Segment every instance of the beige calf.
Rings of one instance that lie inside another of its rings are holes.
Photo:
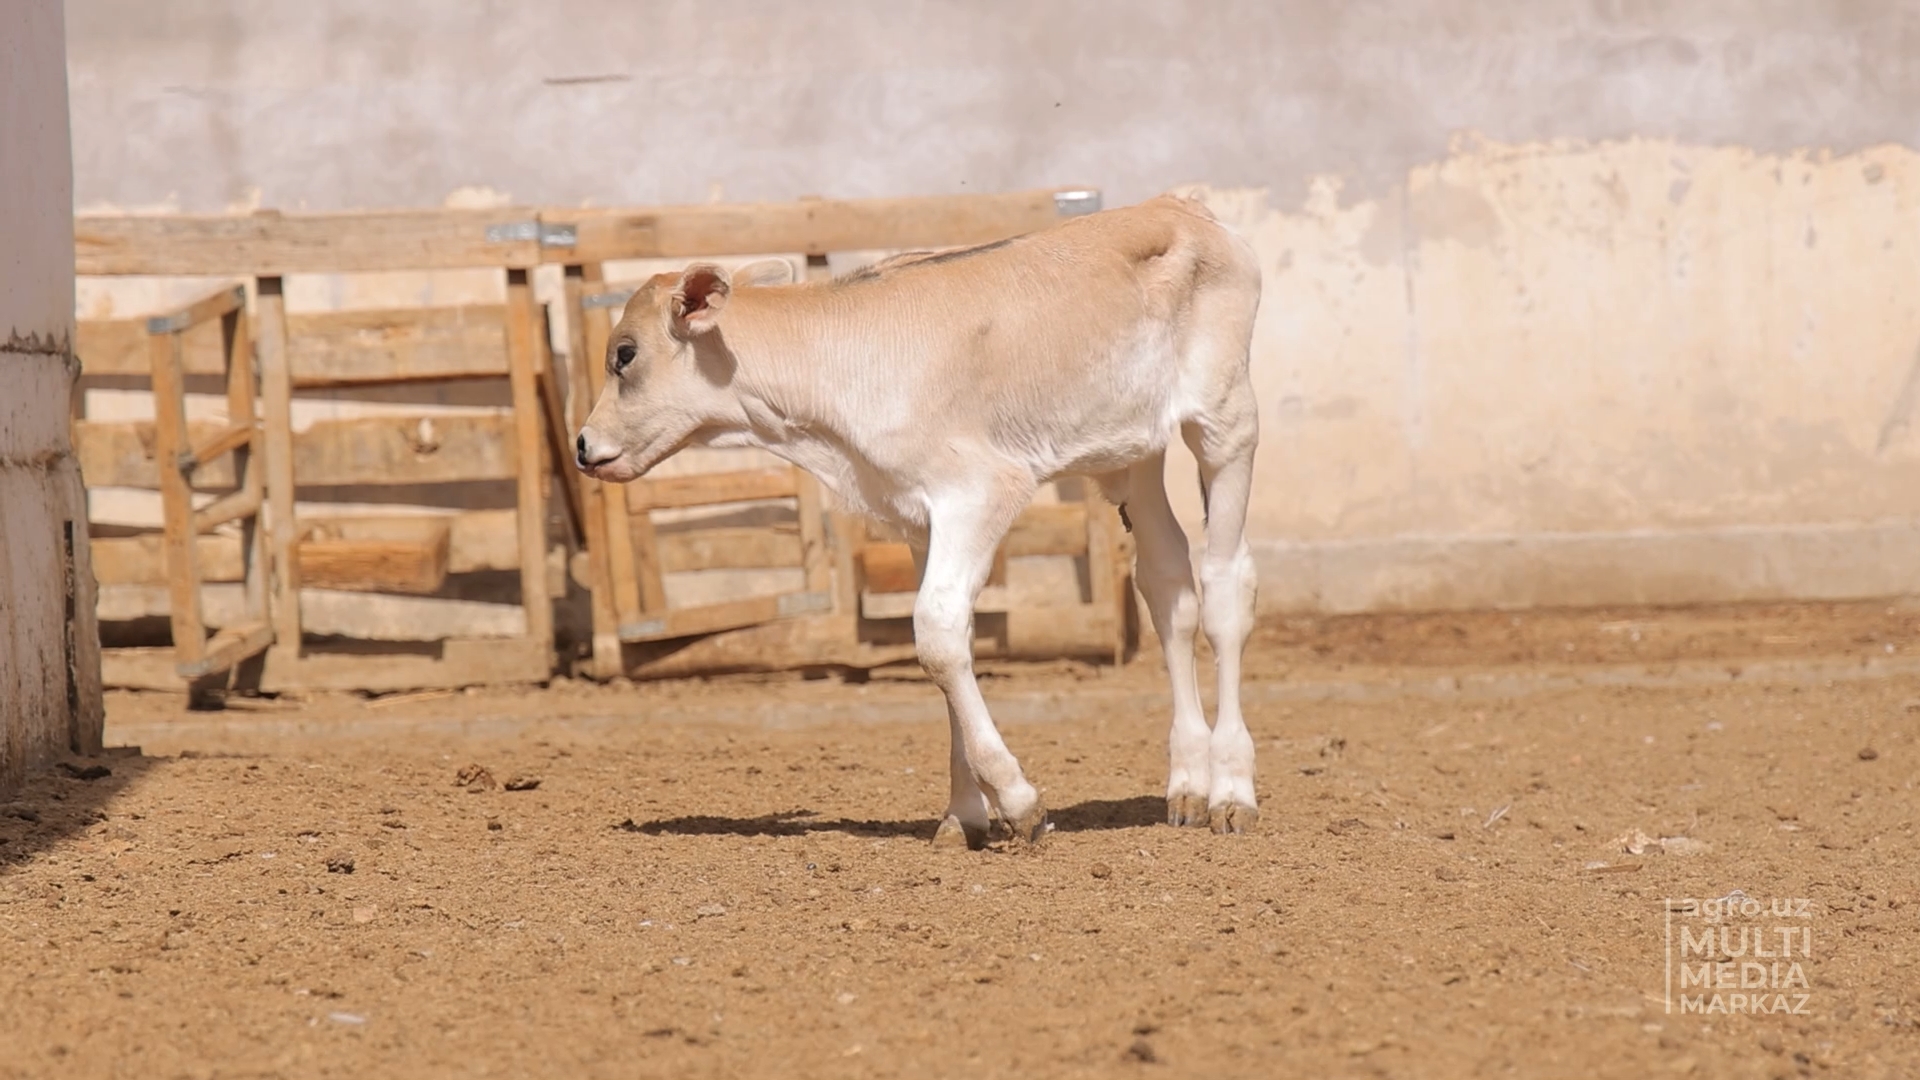
[[[1237,833],[1256,821],[1253,744],[1240,714],[1240,659],[1254,613],[1255,577],[1243,536],[1259,424],[1247,359],[1260,290],[1260,273],[1250,249],[1192,201],[1163,196],[1141,205],[1071,220],[1039,233],[971,249],[900,256],[833,282],[793,285],[786,262],[756,263],[733,275],[706,262],[651,280],[632,297],[608,344],[606,387],[576,442],[578,466],[604,481],[629,482],[686,445],[757,446],[809,470],[849,505],[903,531],[923,554],[925,573],[914,612],[918,656],[947,699],[953,740],[951,800],[938,839],[983,844],[993,811],[1021,837],[1036,838],[1046,827],[1042,803],[991,720],[972,672],[972,610],[1001,537],[1041,484],[1066,475],[1092,476],[1124,510],[1138,539],[1138,580],[1166,654],[1173,690],[1168,821]],[[1185,537],[1169,507],[1162,481],[1164,452],[1178,434],[1197,456],[1207,511],[1203,601],[1196,598]],[[1210,731],[1201,706],[1192,645],[1203,624],[1218,661],[1218,709]]]

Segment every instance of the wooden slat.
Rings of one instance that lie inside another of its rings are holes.
[[[621,626],[620,639],[630,643],[673,639],[728,630],[791,616],[824,612],[831,607],[832,598],[825,593],[800,593],[781,596],[761,596],[692,608],[674,610]]]
[[[645,513],[629,514],[627,485],[599,484],[608,566],[609,591],[617,625],[639,620],[642,611],[660,611],[666,608],[665,590],[650,516]],[[585,310],[578,300],[571,311],[583,327],[582,360],[591,399],[600,396],[606,380],[604,359],[612,325],[609,310],[601,306]],[[581,266],[583,293],[604,286],[604,268],[595,261]]]
[[[445,583],[450,567],[452,520],[447,517],[367,517],[335,520],[307,525],[297,549],[303,584],[309,587],[425,595],[437,592]]]
[[[512,416],[435,416],[427,418],[373,417],[319,422],[293,437],[293,478],[298,485],[369,485],[514,479],[518,460]],[[536,466],[539,447],[534,444]]]
[[[77,324],[76,350],[85,376],[135,376],[149,379],[151,371],[148,350],[148,318],[141,317],[109,320],[82,320]],[[191,375],[219,374],[226,369],[222,337],[217,326],[203,324],[181,332],[184,372]]]
[[[536,354],[537,311],[527,270],[508,270],[508,357],[513,408],[512,439],[519,466],[516,473],[516,509],[521,559],[521,588],[528,637],[551,648],[553,641],[553,612],[547,587],[546,560],[547,545],[542,456],[544,418],[537,385]]]
[[[469,305],[433,308],[293,314],[287,316],[292,377],[298,388],[506,376],[504,305]],[[147,319],[82,320],[78,325],[77,350],[86,376],[148,376]],[[218,329],[204,324],[183,332],[183,368],[187,374],[220,374],[225,363]]]
[[[795,471],[788,466],[637,480],[627,485],[629,509],[640,510],[699,507],[726,503],[794,497],[798,491]]]
[[[257,434],[260,428],[249,420],[232,424],[208,440],[195,443],[191,456],[194,469],[250,443]]]
[[[405,544],[415,548],[436,546],[436,534],[446,537],[446,573],[458,574],[518,568],[517,527],[512,511],[469,511],[454,515],[365,516],[310,519],[301,527],[304,534],[297,548],[301,576],[314,573],[320,560],[308,556],[312,543],[332,541]],[[163,540],[159,533],[127,537],[95,538],[90,541],[93,570],[100,585],[162,585],[166,581]],[[196,538],[196,552],[203,582],[235,582],[244,579],[245,567],[240,541],[232,536],[203,535]],[[432,591],[411,587],[425,578],[409,569],[403,577],[367,585],[379,591],[413,592]],[[743,562],[770,545],[732,547],[722,542],[717,549],[720,559],[731,555],[738,565],[783,565]],[[322,580],[312,583],[323,587],[350,588],[340,580]]]
[[[263,500],[263,492],[257,488],[243,488],[222,497],[192,513],[192,527],[196,533],[205,533],[224,523],[256,514],[260,508]]]
[[[264,276],[257,283],[257,353],[260,371],[263,437],[266,476],[269,560],[272,582],[269,606],[277,644],[270,653],[298,658],[302,640],[299,601],[300,576],[295,546],[298,535],[291,418],[292,380],[288,362],[288,343],[282,279]]]
[[[273,630],[265,620],[222,629],[208,641],[204,655],[199,660],[176,663],[176,672],[184,679],[192,680],[229,670],[237,664],[266,650],[273,643]]]
[[[149,317],[147,327],[150,334],[177,333],[222,317],[244,308],[246,295],[244,286],[233,284],[169,312]]]
[[[551,312],[543,304],[537,343],[537,355],[542,361],[537,370],[538,395],[543,412],[542,418],[549,460],[566,507],[570,536],[575,544],[583,546],[586,542],[583,504],[577,479],[581,476],[574,464],[575,456],[571,433],[572,429],[565,415],[566,395],[551,347]]]
[[[166,465],[154,469],[163,507],[163,528],[170,599],[169,611],[176,662],[183,665],[197,663],[205,654],[206,637],[194,547],[192,492],[186,474],[173,465],[190,444],[185,415],[184,376],[180,366],[180,351],[177,336],[160,333],[149,338],[155,412],[153,457]]]
[[[878,594],[911,593],[918,589],[919,571],[909,546],[903,542],[869,543],[858,554],[865,592]]]
[[[873,591],[863,594],[861,617],[869,619],[912,618],[918,591],[879,592]],[[1012,610],[1011,598],[1006,586],[990,585],[983,588],[973,607],[977,614],[998,614]]]
[[[791,527],[724,527],[685,532],[663,532],[656,535],[663,572],[668,573],[726,569],[745,569],[804,566],[804,539],[799,529]],[[814,581],[809,577],[809,590],[814,592]],[[830,578],[822,584],[830,585]]]
[[[586,536],[592,634],[590,671],[594,678],[611,679],[620,673],[622,655],[611,571],[604,495],[599,481],[575,471],[575,479],[581,494],[583,520]],[[569,266],[564,271],[563,290],[568,312],[569,431],[578,431],[592,406],[592,382],[588,376],[587,336],[582,301],[585,290],[586,270],[579,266]]]
[[[293,478],[301,485],[375,485],[512,479],[517,473],[512,417],[438,415],[430,417],[370,417],[321,421],[290,438]],[[155,425],[139,421],[84,421],[74,424],[76,448],[88,486],[157,487]],[[228,462],[216,460],[196,472],[193,483],[202,490],[234,486],[235,476]],[[224,425],[196,422],[187,429],[199,438],[212,438]]]
[[[92,564],[97,581],[101,586],[124,585],[161,585],[166,579],[164,536],[156,533],[130,537],[95,538],[90,541]],[[243,579],[245,568],[239,539],[228,536],[198,536],[195,543],[196,558],[204,582],[233,582]]]
[[[75,449],[87,487],[135,487],[151,489],[158,487],[160,472],[154,464],[159,453],[157,423],[145,421],[81,421],[72,424]],[[194,487],[204,490],[234,487],[237,478],[231,460],[216,460],[197,470],[191,480]],[[197,443],[211,439],[226,425],[209,421],[197,421],[186,424],[186,437]],[[164,471],[179,476],[176,467]]]
[[[1079,503],[1036,504],[1027,507],[1013,525],[1003,543],[1003,551],[1007,557],[1023,557],[1053,555],[1080,556],[1087,551],[1087,505]]]
[[[528,227],[536,213],[523,207],[472,211],[442,210],[290,215],[266,212],[246,216],[82,217],[75,218],[76,273],[83,275],[227,275],[282,276],[286,274],[531,266],[540,260],[540,243]]]
[[[252,323],[244,307],[222,319],[222,335],[226,352],[227,378],[227,416],[233,430],[245,430],[247,439],[232,448],[241,491],[250,499],[251,509],[241,525],[242,552],[245,564],[245,591],[249,621],[268,623],[270,619],[270,566],[266,532],[260,511],[265,499],[264,433],[259,423],[259,394],[252,337]]]
[[[439,657],[404,655],[311,654],[295,658],[277,649],[270,651],[261,678],[261,688],[269,693],[296,690],[353,690],[378,693],[485,685],[504,685],[544,681],[552,671],[551,646],[528,640],[514,638],[493,640],[450,639],[441,643]]]
[[[462,378],[499,377],[507,376],[505,310],[503,305],[471,305],[435,308],[294,314],[288,316],[290,362],[294,383],[298,388]]]
[[[595,209],[548,209],[541,214],[545,223],[574,225],[578,239],[571,247],[553,245],[543,252],[547,261],[572,263],[621,259],[740,255],[788,252],[814,254],[863,249],[889,249],[983,243],[1041,229],[1059,220],[1061,211],[1054,194],[1091,189],[1051,189],[1005,194],[861,200],[804,200],[786,203]]]

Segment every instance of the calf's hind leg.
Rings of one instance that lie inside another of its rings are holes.
[[[1136,581],[1149,610],[1150,619],[1161,642],[1172,695],[1172,718],[1169,734],[1169,769],[1166,799],[1168,823],[1177,826],[1205,824],[1208,820],[1211,767],[1210,734],[1199,693],[1194,648],[1199,611],[1186,535],[1169,504],[1164,484],[1164,454],[1158,454],[1133,466],[1126,475],[1124,498],[1136,545]]]
[[[1254,779],[1254,745],[1242,715],[1240,695],[1242,653],[1255,619],[1257,587],[1254,566],[1244,533],[1252,482],[1252,468],[1258,428],[1248,386],[1221,418],[1186,427],[1182,432],[1199,463],[1206,514],[1206,549],[1202,561],[1201,622],[1215,656],[1218,681],[1217,713],[1210,740],[1209,817],[1214,832],[1244,832],[1258,821]]]

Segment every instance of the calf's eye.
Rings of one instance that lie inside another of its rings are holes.
[[[617,347],[615,357],[615,369],[616,373],[623,371],[634,359],[636,355],[636,347],[629,343],[623,343]]]

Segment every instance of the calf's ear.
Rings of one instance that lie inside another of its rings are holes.
[[[691,264],[683,271],[671,295],[671,309],[675,327],[685,336],[693,336],[710,332],[717,324],[719,314],[725,305],[731,290],[731,280],[726,270],[717,264],[704,262]]]
[[[733,279],[736,284],[744,286],[761,287],[781,286],[793,283],[795,276],[792,264],[787,259],[772,258],[755,261],[739,268],[734,272]]]

